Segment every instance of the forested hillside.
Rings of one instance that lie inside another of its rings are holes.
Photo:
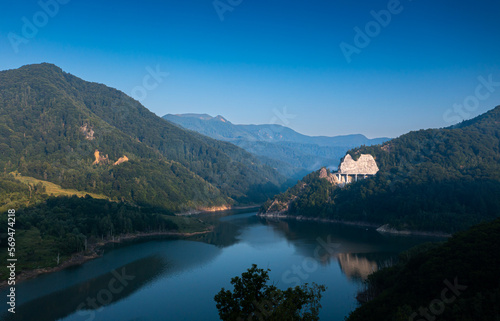
[[[345,187],[330,186],[327,194],[324,188],[302,188],[313,185],[305,181],[299,182],[299,186],[275,198],[283,204],[289,204],[289,215],[304,215],[351,221],[360,221],[381,224],[389,224],[399,229],[453,232],[464,229],[485,220],[490,220],[500,215],[500,106],[474,119],[449,128],[424,130],[409,133],[380,145],[374,146],[364,146],[348,151],[355,160],[360,154],[371,154],[375,158],[380,170],[375,177],[349,184]],[[277,203],[270,199],[263,208],[262,212],[272,212]]]
[[[281,174],[296,180],[313,170],[317,170],[323,166],[331,168],[335,167],[340,159],[345,155],[346,151],[357,146],[378,144],[388,140],[390,138],[381,138],[369,139],[363,135],[359,134],[328,137],[324,136],[309,136],[301,134],[287,127],[276,124],[246,125],[233,124],[223,117],[219,115],[215,117],[205,114],[186,114],[176,115],[168,114],[162,118],[186,128],[219,140],[230,142],[259,157],[262,162],[278,170]]]
[[[58,184],[65,188],[71,188],[105,195],[115,200],[124,200],[132,203],[159,206],[172,211],[223,204],[235,204],[256,203],[277,192],[279,186],[284,180],[275,170],[263,165],[252,155],[231,144],[217,141],[179,128],[154,115],[139,103],[119,91],[101,84],[86,82],[50,64],[38,64],[0,72],[0,167],[4,173],[17,171],[26,176],[30,176]],[[100,152],[100,162],[95,164],[95,150]],[[124,155],[129,161],[116,163]]]
[[[498,320],[500,315],[500,278],[498,271],[500,256],[498,249],[500,245],[500,218],[495,221],[481,224],[466,231],[458,233],[441,245],[427,245],[418,247],[401,254],[399,263],[392,267],[385,268],[369,276],[366,291],[359,296],[370,301],[351,313],[346,321],[367,320],[392,320],[396,321],[413,320],[441,320],[445,321],[474,320]]]

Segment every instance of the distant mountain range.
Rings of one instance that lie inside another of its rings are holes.
[[[175,126],[155,115],[138,102],[119,91],[101,84],[88,82],[62,71],[58,66],[43,63],[0,72],[0,167],[3,173],[17,172],[25,176],[54,183],[66,188],[103,195],[110,199],[124,201],[137,205],[157,206],[174,212],[184,210],[234,204],[259,203],[278,191],[285,178],[273,169],[261,163],[255,156],[232,144],[216,140]],[[0,185],[3,200],[16,203],[17,195]],[[30,201],[18,200],[24,206]],[[0,206],[7,206],[3,201]]]
[[[358,146],[380,144],[390,139],[388,138],[380,138],[370,139],[360,134],[328,137],[324,136],[309,136],[301,134],[289,128],[277,124],[251,125],[235,125],[220,115],[213,117],[207,114],[166,114],[163,118],[182,127],[219,140],[230,142],[258,156],[261,161],[275,168],[283,174],[289,177],[299,178],[310,171],[318,169],[323,166],[331,168],[336,166],[347,150]]]
[[[465,229],[476,223],[497,218],[500,214],[500,105],[484,114],[475,118],[447,128],[414,131],[379,145],[358,147],[349,151],[349,155],[355,160],[363,154],[368,154],[374,157],[380,170],[374,177],[348,184],[344,187],[336,183],[335,178],[324,169],[305,176],[298,184],[266,203],[260,211],[265,215],[274,215],[278,212],[292,216],[305,216],[347,221],[353,221],[381,225],[388,224],[390,229],[445,232],[450,233]]]

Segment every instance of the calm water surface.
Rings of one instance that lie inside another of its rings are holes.
[[[228,213],[218,215],[215,219],[216,228],[212,233],[187,240],[162,239],[130,244],[109,250],[101,257],[81,266],[42,276],[19,284],[16,289],[17,304],[15,320],[219,320],[213,297],[222,287],[231,288],[230,279],[242,273],[254,263],[260,267],[271,269],[270,278],[278,287],[285,288],[307,282],[327,285],[327,289],[322,299],[321,320],[343,320],[348,313],[357,306],[355,295],[362,286],[362,281],[370,272],[391,261],[398,253],[419,243],[437,240],[418,237],[401,237],[382,235],[371,229],[331,224],[321,224],[312,222],[276,221],[259,218],[253,213],[232,215]],[[3,314],[0,318],[7,321],[10,317]],[[204,220],[215,218],[199,217]]]

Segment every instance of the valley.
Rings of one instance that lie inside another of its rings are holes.
[[[19,313],[29,320],[34,310],[42,309],[46,319],[79,320],[81,315],[93,315],[106,306],[103,316],[111,318],[122,313],[107,305],[114,301],[119,307],[144,300],[135,293],[146,286],[164,290],[179,281],[186,286],[206,269],[218,277],[206,289],[211,296],[228,275],[257,262],[278,267],[278,274],[271,274],[285,285],[302,284],[309,276],[334,288],[342,287],[341,293],[325,292],[325,302],[342,301],[342,307],[325,305],[319,316],[334,320],[365,318],[366,313],[383,320],[372,308],[376,302],[389,302],[403,315],[408,316],[414,307],[384,295],[385,291],[397,295],[403,290],[385,282],[388,271],[397,271],[393,282],[406,282],[416,260],[432,260],[435,251],[449,247],[458,252],[462,247],[461,238],[472,238],[483,229],[491,229],[491,241],[481,252],[481,261],[493,251],[498,234],[495,228],[500,211],[500,145],[499,140],[500,106],[470,120],[445,128],[413,131],[395,138],[369,139],[362,135],[326,137],[303,135],[280,125],[234,125],[223,117],[196,114],[156,116],[139,103],[121,92],[101,84],[87,82],[50,64],[38,64],[0,72],[0,167],[0,211],[16,210],[16,270],[20,296]],[[100,295],[100,284],[113,277],[108,261],[110,256],[122,263],[113,268],[132,269],[137,281],[123,293],[95,307],[78,308],[86,295]],[[497,290],[480,282],[481,286],[465,297],[468,303],[483,292],[492,298]],[[55,310],[40,307],[59,295],[72,297],[65,305]],[[26,292],[60,276],[66,281],[30,296]],[[169,314],[184,315],[189,296],[179,295],[176,307],[170,307]],[[203,307],[200,311],[217,320],[214,304],[200,294]],[[0,245],[10,244],[6,216],[2,216]],[[180,251],[197,258],[202,250],[212,253],[199,261],[182,256],[176,261]],[[1,287],[7,289],[8,265],[0,268]],[[92,276],[69,281],[75,271],[88,271]],[[326,246],[327,256],[311,257],[311,251]],[[454,258],[469,263],[471,252],[464,251]],[[224,268],[216,257],[220,255],[233,263]],[[149,311],[148,315],[156,319],[166,315]],[[7,261],[10,253],[3,251],[0,259]],[[483,307],[484,314],[496,314],[493,310]],[[437,262],[435,269],[446,266],[447,262]],[[176,273],[184,275],[182,280],[176,280]],[[447,310],[446,316],[454,318],[455,314]],[[408,300],[425,300],[423,295]],[[431,241],[432,245],[412,246]],[[166,249],[168,255],[158,254]]]

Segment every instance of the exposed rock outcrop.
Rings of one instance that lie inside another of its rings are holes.
[[[120,157],[113,165],[115,166],[128,161],[129,160],[127,156],[123,155],[125,156]]]
[[[348,153],[344,159],[339,168],[339,174],[360,174],[375,175],[379,170],[379,169],[372,155],[368,154],[362,154],[357,161],[353,160],[353,159]]]
[[[80,127],[80,131],[85,135],[85,139],[89,140],[93,140],[95,138],[94,135],[94,131],[89,124],[84,124],[84,125]]]
[[[94,160],[93,165],[104,164],[108,164],[109,162],[109,160],[108,155],[102,156],[101,156],[99,151],[96,149],[94,153],[95,161]]]
[[[290,204],[290,200],[286,202],[282,202],[277,200],[278,199],[274,199],[272,203],[268,208],[266,211],[266,212],[270,213],[279,214],[283,214],[288,213],[289,206]]]
[[[340,182],[337,177],[330,172],[325,169],[327,168],[321,168],[319,175],[319,178],[323,178],[327,180],[332,184],[339,184]]]
[[[96,165],[111,164],[112,162],[107,154],[105,155],[101,155],[101,153],[96,149],[94,153],[95,161],[94,159],[93,165]],[[128,157],[124,155],[125,156],[120,157],[117,161],[113,163],[113,166],[119,165],[125,162],[129,161]]]
[[[231,209],[231,207],[229,204],[225,204],[225,205],[216,206],[208,207],[204,207],[200,208],[201,211],[206,212],[214,212],[223,211]]]

